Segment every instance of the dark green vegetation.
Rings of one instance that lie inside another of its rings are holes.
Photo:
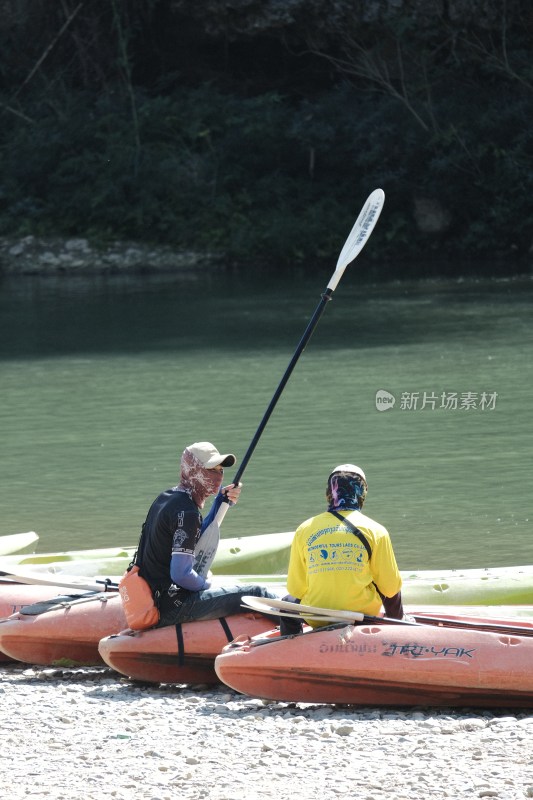
[[[306,261],[318,264],[335,259],[367,194],[379,185],[386,193],[386,206],[366,258],[377,262],[388,258],[422,265],[423,274],[452,273],[468,259],[487,272],[497,260],[508,273],[528,271],[533,241],[533,11],[529,0],[285,0],[53,0],[2,0],[0,20],[0,235],[83,235],[98,240],[126,238],[222,253],[233,263],[263,263],[275,268]]]

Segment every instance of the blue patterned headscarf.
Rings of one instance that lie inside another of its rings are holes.
[[[366,480],[360,475],[341,472],[330,474],[327,487],[326,496],[328,503],[328,511],[342,509],[356,510],[362,508],[366,498],[368,487]]]

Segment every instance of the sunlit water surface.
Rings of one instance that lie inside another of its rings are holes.
[[[531,469],[533,417],[532,315],[533,285],[531,281],[391,283],[377,287],[360,283],[357,268],[343,278],[296,367],[244,473],[241,502],[225,516],[223,537],[293,530],[303,519],[323,509],[326,475],[339,463],[354,462],[366,469],[370,490],[365,511],[389,528],[401,569],[486,567],[533,563]],[[244,454],[330,277],[314,273],[268,280],[251,272],[243,275],[180,276],[78,279],[25,277],[0,283],[1,535],[33,529],[40,534],[39,551],[134,545],[150,500],[161,490],[177,482],[179,457],[184,446],[196,440],[213,440],[221,450]]]

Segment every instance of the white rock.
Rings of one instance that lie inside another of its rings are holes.
[[[71,251],[88,251],[90,248],[87,240],[82,238],[77,238],[68,240],[64,244],[64,249]]]

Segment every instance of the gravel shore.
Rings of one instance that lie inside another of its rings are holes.
[[[342,798],[405,800],[448,798],[496,798],[514,800],[533,797],[533,714],[502,710],[495,712],[329,706],[267,702],[239,695],[226,688],[137,685],[107,669],[42,669],[14,663],[0,668],[1,791],[6,800],[38,798],[45,800],[131,800],[201,800],[254,800],[260,798],[303,800],[335,800]]]

